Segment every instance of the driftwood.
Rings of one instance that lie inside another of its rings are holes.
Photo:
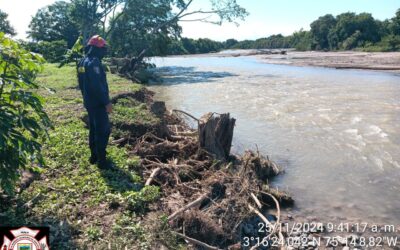
[[[121,139],[114,140],[110,143],[113,144],[117,144],[117,145],[122,143],[128,140],[128,138],[119,138]]]
[[[214,113],[208,113],[200,118],[198,130],[200,147],[204,149],[208,152],[214,155],[216,159],[221,160],[226,160],[229,156],[232,142],[235,119],[230,117],[229,113],[217,115]]]
[[[200,204],[206,199],[208,198],[208,194],[204,194],[200,196],[200,197],[186,205],[175,212],[168,217],[168,221],[170,221],[174,219],[181,213],[191,208]]]
[[[177,235],[185,239],[189,242],[196,245],[200,246],[205,249],[214,250],[220,250],[220,248],[212,246],[209,245],[205,243],[195,239],[189,237],[183,234],[177,232],[173,232]]]
[[[257,198],[253,192],[250,193],[250,194],[253,200],[254,200],[260,210],[262,208],[262,204],[261,203]]]
[[[259,221],[258,216],[272,231],[265,238],[269,239],[273,236],[279,237],[283,243],[284,238],[279,229],[280,219],[280,208],[287,199],[287,195],[265,186],[269,179],[281,172],[281,168],[267,157],[262,156],[257,152],[248,151],[242,156],[229,155],[235,121],[229,114],[222,114],[210,113],[199,119],[185,111],[175,110],[171,112],[164,112],[164,105],[152,105],[148,102],[149,108],[154,113],[163,114],[162,119],[168,132],[164,135],[155,135],[150,131],[131,141],[135,143],[131,152],[142,157],[141,164],[146,177],[145,185],[156,185],[160,187],[164,196],[159,205],[161,212],[170,214],[167,219],[169,225],[178,232],[180,236],[199,248],[206,249],[241,249],[240,241],[243,236],[242,228],[257,228],[253,225]],[[269,221],[266,216],[266,206],[277,208],[278,222]],[[246,237],[257,237],[257,230],[251,230],[245,233]],[[197,130],[190,125],[184,122],[187,118],[192,119],[197,126]],[[269,193],[275,197],[267,196],[262,191]],[[136,138],[130,134],[129,138]]]
[[[145,186],[149,186],[152,182],[153,179],[158,173],[161,169],[159,166],[158,168],[154,169],[150,176],[147,180],[145,184]]]

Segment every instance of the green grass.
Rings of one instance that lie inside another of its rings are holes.
[[[81,249],[105,246],[112,242],[112,249],[123,249],[132,246],[142,249],[148,248],[152,240],[152,233],[141,226],[140,217],[145,214],[149,204],[157,199],[160,194],[156,186],[143,187],[143,181],[138,170],[139,158],[128,154],[128,148],[109,145],[107,150],[110,158],[117,170],[100,170],[94,165],[89,165],[88,131],[82,119],[86,112],[83,106],[80,91],[76,88],[77,84],[75,68],[71,66],[60,68],[53,64],[47,64],[44,71],[37,80],[42,88],[38,91],[46,100],[45,108],[53,123],[54,129],[49,132],[49,138],[42,148],[46,163],[41,174],[40,179],[35,181],[18,196],[17,204],[13,207],[7,207],[1,225],[29,225],[40,226],[47,225],[51,227],[51,241],[52,249]],[[111,117],[112,122],[143,123],[150,124],[158,120],[147,110],[146,105],[138,102],[131,102],[127,104],[127,100],[117,104]],[[108,79],[111,95],[123,92],[140,90],[142,86],[131,82],[114,75],[108,75]],[[22,206],[32,200],[30,206]]]

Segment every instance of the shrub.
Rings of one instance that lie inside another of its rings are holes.
[[[25,43],[25,48],[30,51],[41,54],[48,62],[60,62],[63,60],[64,56],[68,49],[67,42],[64,40],[56,40],[58,41],[54,41],[48,42],[49,41],[34,42],[30,42],[26,44]]]
[[[363,47],[363,51],[374,52],[383,52],[396,51],[400,51],[400,36],[390,35],[383,37],[381,41],[377,43],[374,44],[370,43],[366,44],[364,48]]]
[[[42,106],[43,99],[33,91],[39,87],[34,81],[36,76],[42,69],[42,64],[45,60],[39,55],[22,49],[20,45],[9,38],[5,37],[4,33],[0,33],[0,187],[7,193],[12,193],[15,182],[19,175],[19,170],[26,167],[31,163],[43,164],[43,159],[41,153],[41,143],[50,125],[50,121]]]

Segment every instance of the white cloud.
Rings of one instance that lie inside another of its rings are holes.
[[[53,3],[56,1],[54,0],[0,0],[0,9],[8,14],[8,18],[11,24],[16,30],[18,34],[17,34],[16,38],[25,39],[26,37],[26,32],[28,29],[29,24],[32,18],[36,13],[38,9]]]

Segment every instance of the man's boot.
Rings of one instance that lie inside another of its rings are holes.
[[[107,160],[105,152],[104,154],[99,154],[98,159],[98,160],[97,164],[100,169],[110,169],[112,168],[110,162]]]
[[[91,150],[91,155],[89,159],[90,164],[95,164],[97,161],[98,160],[97,155],[94,150]]]

